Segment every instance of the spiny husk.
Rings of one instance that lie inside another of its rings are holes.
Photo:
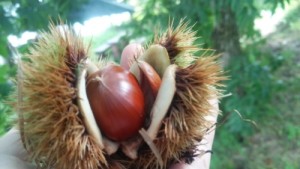
[[[218,83],[224,79],[220,65],[215,61],[216,57],[204,57],[199,59],[193,64],[185,68],[178,68],[176,72],[176,92],[167,116],[163,122],[163,126],[160,130],[160,135],[154,142],[161,154],[164,164],[163,168],[167,168],[172,163],[184,159],[192,158],[195,152],[189,152],[190,150],[194,150],[197,146],[206,132],[213,124],[207,121],[204,117],[213,114],[215,110],[209,101],[218,98],[221,94],[219,90],[215,87],[222,85]],[[156,158],[148,148],[140,152],[140,156],[132,168],[161,168]]]
[[[76,90],[76,72],[79,67],[81,62],[87,58],[87,52],[80,37],[67,27],[60,29],[50,25],[50,33],[42,33],[40,38],[35,46],[29,50],[30,52],[19,64],[20,73],[18,77],[19,93],[18,109],[20,113],[20,127],[23,140],[32,160],[34,160],[39,167],[44,168],[69,169],[94,169],[102,166],[106,166],[106,161],[104,155],[95,140],[87,133],[81,118],[81,113],[76,102],[77,97]]]
[[[197,51],[201,50],[198,45],[194,44],[197,39],[196,32],[192,30],[192,26],[188,26],[190,22],[185,22],[184,20],[180,20],[179,25],[175,28],[173,28],[173,21],[169,26],[169,27],[166,32],[162,33],[164,34],[159,34],[155,35],[153,43],[155,44],[159,44],[163,46],[167,49],[171,62],[171,63],[175,63],[176,65],[184,67],[190,65],[195,59],[193,53]]]
[[[21,130],[24,136],[23,141],[33,160],[43,168],[82,169],[109,168],[122,168],[143,169],[166,168],[171,164],[182,159],[193,157],[193,151],[208,129],[212,124],[206,121],[204,117],[212,114],[213,107],[208,101],[221,95],[217,87],[224,78],[221,67],[216,61],[217,57],[205,56],[197,59],[195,52],[202,50],[194,42],[196,38],[194,32],[182,21],[178,27],[173,29],[171,25],[167,32],[157,37],[153,43],[166,47],[172,62],[178,65],[176,73],[176,92],[170,108],[157,137],[154,142],[163,160],[163,167],[159,164],[155,156],[145,143],[139,150],[139,159],[132,161],[119,152],[111,156],[105,156],[96,142],[85,130],[80,111],[76,102],[76,69],[81,66],[81,61],[86,59],[86,51],[79,37],[69,30],[60,31],[51,26],[51,33],[43,33],[37,45],[31,49],[31,53],[20,63],[21,73],[18,80],[19,88],[19,94],[24,97],[19,99],[18,108],[20,112]]]
[[[211,105],[210,100],[217,99],[222,95],[222,91],[218,88],[222,86],[221,81],[226,80],[221,65],[217,62],[218,56],[211,55],[211,50],[200,49],[196,44],[195,46],[196,34],[191,28],[187,26],[189,24],[181,21],[178,27],[173,29],[171,25],[167,31],[161,35],[156,37],[153,44],[159,44],[165,47],[167,50],[172,63],[178,65],[176,73],[176,92],[166,118],[163,121],[163,125],[159,132],[159,137],[153,141],[160,152],[164,164],[161,167],[156,157],[147,146],[141,147],[139,154],[139,158],[135,161],[131,163],[124,163],[125,167],[133,169],[138,168],[148,169],[161,168],[168,168],[171,164],[180,160],[189,161],[195,156],[197,155],[196,148],[209,128],[211,128],[214,124],[206,120],[205,117],[214,114],[215,108]],[[203,54],[199,57],[194,54],[201,50]]]

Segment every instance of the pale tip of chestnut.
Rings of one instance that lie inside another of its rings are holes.
[[[144,53],[139,59],[144,61],[151,65],[159,75],[162,78],[166,69],[171,63],[170,58],[166,49],[166,48],[158,44],[154,44],[156,45],[151,45]]]
[[[138,155],[137,157],[137,151],[132,151],[129,149],[126,148],[128,147],[122,147],[122,152],[128,157],[133,160],[137,159]]]
[[[134,150],[138,150],[138,149],[140,146],[143,140],[139,137],[135,137],[129,140],[125,141],[124,141],[121,143],[121,147],[122,151],[125,155],[131,159],[137,159],[138,155],[138,152]]]
[[[165,47],[157,44],[156,45],[152,45],[139,57],[138,57],[136,61],[131,64],[130,69],[129,69],[132,74],[134,74],[140,84],[141,80],[141,75],[140,69],[138,63],[140,61],[144,61],[150,65],[158,74],[161,79],[166,69],[171,63],[168,53]]]
[[[119,143],[115,142],[112,141],[103,136],[103,141],[105,152],[109,155],[111,155],[115,153],[118,149],[120,145]]]

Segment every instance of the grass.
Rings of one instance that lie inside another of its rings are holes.
[[[242,59],[235,59],[228,68],[232,79],[228,83],[228,90],[233,93],[233,96],[224,99],[221,106],[225,115],[237,108],[244,117],[253,120],[258,124],[258,128],[253,127],[233,113],[225,124],[217,129],[215,142],[213,147],[214,153],[212,157],[212,169],[226,168],[269,169],[277,168],[288,169],[300,168],[300,141],[300,129],[298,121],[300,118],[300,51],[300,6],[297,7],[286,17],[284,22],[280,25],[277,31],[263,40],[247,46],[245,54]]]

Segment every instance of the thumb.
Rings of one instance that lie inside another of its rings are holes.
[[[0,153],[0,169],[35,169],[35,166],[31,164],[21,160],[19,158],[9,155],[4,155],[6,154],[1,155]]]

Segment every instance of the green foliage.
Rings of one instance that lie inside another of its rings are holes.
[[[2,0],[0,3],[0,45],[0,54],[4,57],[8,57],[8,52],[6,48],[7,44],[7,39],[6,39],[9,34],[19,35],[25,31],[34,31],[46,28],[48,26],[50,18],[57,22],[59,16],[63,20],[67,19],[70,12],[75,10],[82,4],[89,0],[45,0],[41,1],[37,0]]]
[[[66,20],[68,18],[69,12],[76,10],[80,5],[89,0],[45,0],[41,1],[37,0],[2,0],[0,3],[0,57],[10,64],[10,66],[5,65],[0,67],[0,84],[7,80],[13,70],[8,69],[15,69],[13,63],[13,56],[9,53],[7,36],[11,34],[18,36],[25,31],[36,31],[47,27],[50,19],[54,19],[52,20],[57,21],[59,16],[62,20]]]
[[[12,112],[11,108],[10,108],[6,102],[7,102],[7,99],[6,99],[12,90],[12,83],[9,79],[12,74],[14,74],[15,70],[7,65],[4,65],[0,66],[0,136],[6,132],[11,126],[10,120]]]
[[[272,116],[276,112],[276,108],[270,104],[273,97],[275,93],[280,91],[282,87],[281,81],[277,78],[273,76],[274,73],[280,66],[284,61],[281,57],[275,57],[267,53],[263,53],[257,49],[261,44],[259,43],[248,47],[245,56],[236,58],[232,58],[227,67],[230,79],[227,83],[227,92],[232,93],[232,96],[223,99],[221,107],[224,113],[225,114],[234,112],[235,109],[242,113],[245,118],[249,117],[253,120],[260,120],[260,116]],[[241,120],[239,116],[234,116],[230,118],[227,124],[229,130],[235,133],[239,133],[246,136],[252,132],[253,126],[248,124]]]
[[[0,60],[4,60],[4,64],[0,66],[0,134],[4,132],[8,127],[8,119],[10,108],[4,102],[4,100],[11,91],[12,89],[12,83],[10,78],[14,77],[16,72],[16,66],[14,60],[15,59],[8,46],[9,46],[7,37],[12,34],[13,35],[19,36],[25,31],[36,31],[41,29],[45,29],[49,24],[49,20],[58,21],[60,17],[63,21],[67,20],[70,22],[72,22],[69,15],[72,11],[76,11],[80,5],[81,5],[89,0],[1,0],[0,3]],[[18,49],[20,52],[27,51],[27,44]]]
[[[176,26],[180,19],[184,18],[194,24],[194,30],[196,30],[198,36],[202,38],[206,45],[205,47],[211,47],[211,39],[214,28],[220,22],[220,18],[224,9],[228,8],[235,13],[234,14],[239,33],[241,37],[254,37],[258,35],[258,33],[254,28],[254,20],[259,17],[261,9],[275,9],[279,5],[283,6],[290,0],[263,0],[265,1],[251,0],[244,1],[238,0],[225,0],[227,1],[213,0],[210,1],[204,0],[155,0],[140,1],[142,7],[134,16],[134,22],[130,22],[130,26],[139,29],[134,29],[134,36],[138,36],[142,35],[148,37],[153,33],[153,27],[159,25],[164,30],[173,19]]]
[[[292,168],[298,168],[299,166],[295,161],[299,156],[292,156],[288,150],[292,147],[299,146],[300,129],[297,125],[300,114],[296,113],[299,109],[299,95],[292,95],[300,90],[300,78],[296,76],[295,78],[287,77],[286,74],[297,74],[297,67],[292,68],[295,63],[295,53],[286,49],[275,52],[272,48],[266,50],[266,46],[264,41],[247,46],[244,57],[233,58],[227,67],[228,73],[231,77],[227,84],[227,91],[233,95],[223,99],[220,105],[223,112],[223,117],[229,116],[223,125],[217,129],[216,136],[214,143],[214,153],[212,160],[212,168]],[[237,114],[233,110],[238,110],[244,118],[254,121],[257,124],[257,128],[251,123],[245,121]],[[286,158],[281,157],[285,154]],[[223,118],[221,117],[220,123]]]
[[[10,81],[5,81],[1,83],[0,84],[0,136],[6,132],[11,126],[11,122],[12,112],[11,108],[9,107],[7,103],[7,99],[6,99],[10,93],[12,89],[11,85],[12,86]],[[0,73],[2,73],[1,71]],[[6,73],[5,71],[4,73]]]
[[[7,79],[6,75],[7,76],[8,75],[9,67],[8,65],[4,65],[0,66],[0,74],[4,76],[0,76],[0,84],[3,83],[5,83]]]
[[[290,13],[283,24],[279,26],[279,30],[263,41],[262,41],[245,46],[244,56],[239,58],[233,58],[227,67],[229,73],[232,79],[228,81],[228,89],[233,95],[222,100],[221,107],[225,116],[236,108],[241,113],[243,117],[257,122],[257,128],[244,121],[236,114],[232,113],[226,123],[218,128],[214,145],[214,153],[212,160],[212,168],[299,168],[298,158],[300,158],[298,149],[300,136],[298,124],[300,104],[299,99],[300,82],[299,67],[300,69],[299,55],[300,51],[297,46],[299,43],[299,35],[293,27],[289,26],[291,23],[296,24],[300,22],[299,15],[298,8]],[[233,138],[230,144],[226,139]]]
[[[291,29],[293,31],[300,31],[300,24],[299,20],[300,20],[299,18],[300,14],[300,5],[299,3],[295,5],[296,7],[289,13],[288,14],[285,18],[284,21],[284,23],[280,25],[282,28],[283,29]]]
[[[233,155],[238,154],[239,151],[242,147],[238,142],[235,136],[230,132],[220,127],[217,131],[216,133],[214,145],[212,146],[217,147],[222,147],[226,145],[228,147],[220,148],[213,148],[212,160],[211,164],[211,168],[215,168],[216,169],[221,168],[228,169],[235,168],[236,164],[235,164],[234,160],[222,159],[225,157],[229,155],[232,159]]]
[[[9,112],[11,112],[10,108],[6,105],[4,104],[2,99],[0,99],[0,136],[6,132],[9,128],[11,124],[9,123],[10,119],[11,116],[10,116]]]

